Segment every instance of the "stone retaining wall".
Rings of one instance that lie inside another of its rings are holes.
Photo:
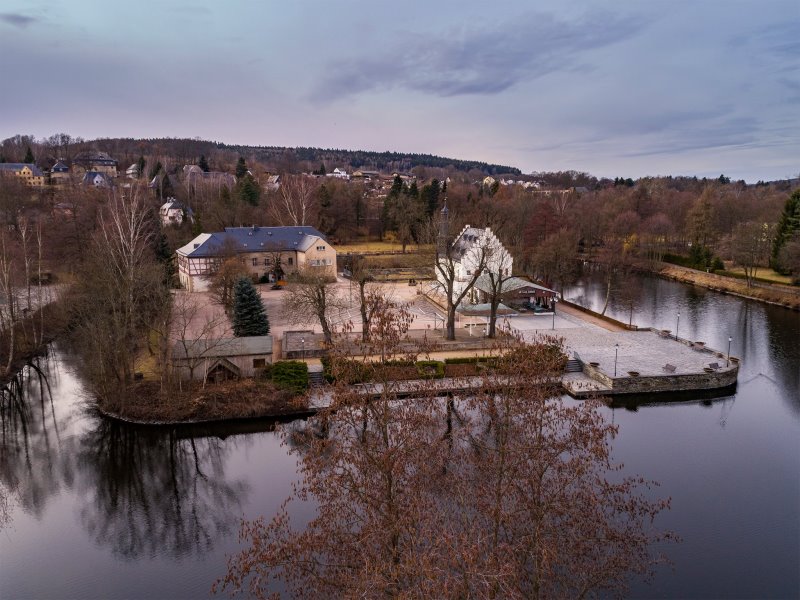
[[[585,362],[583,371],[590,377],[610,388],[609,395],[624,394],[639,394],[717,389],[732,386],[737,382],[738,364],[734,363],[728,367],[711,372],[676,374],[651,375],[632,377],[611,377],[596,367]]]

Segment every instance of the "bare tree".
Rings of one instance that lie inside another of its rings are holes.
[[[497,311],[505,292],[504,287],[507,282],[513,277],[511,256],[506,252],[497,252],[491,251],[492,256],[488,258],[487,263],[492,263],[492,268],[486,269],[484,277],[487,284],[489,300],[490,310],[487,338],[496,338],[496,327]]]
[[[282,182],[274,202],[271,207],[273,219],[281,225],[303,226],[308,225],[311,218],[311,212],[315,202],[315,193],[318,185],[315,178],[302,175],[286,175],[282,178]]]
[[[743,268],[748,288],[752,285],[753,281],[756,277],[759,266],[767,266],[774,236],[775,227],[765,223],[748,222],[737,225],[731,238],[731,254],[735,263]]]
[[[286,295],[283,300],[283,311],[292,324],[303,324],[318,321],[327,344],[332,344],[333,340],[332,325],[332,315],[344,306],[335,286],[335,279],[316,273],[309,267],[298,272],[287,285]]]
[[[274,518],[243,523],[240,536],[247,546],[229,560],[227,575],[214,586],[260,598],[270,596],[272,581],[280,582],[291,597],[373,597],[516,598],[585,597],[599,592],[622,593],[631,574],[648,574],[661,559],[650,551],[651,543],[671,537],[654,530],[650,523],[669,502],[647,500],[640,491],[649,484],[640,478],[621,478],[609,455],[616,428],[604,421],[597,401],[574,404],[560,401],[560,392],[548,382],[563,368],[564,356],[554,339],[508,352],[484,379],[484,391],[466,399],[434,400],[430,383],[419,388],[413,401],[397,398],[401,388],[390,383],[375,388],[377,397],[368,399],[341,383],[334,387],[334,409],[315,418],[325,433],[324,437],[309,436],[299,452],[301,484]],[[318,508],[314,517],[299,529],[292,521],[286,506],[292,501],[309,502]]]
[[[456,309],[474,286],[486,267],[489,243],[482,237],[471,246],[469,265],[461,263],[463,256],[460,247],[446,239],[447,234],[440,231],[437,239],[435,255],[435,270],[437,277],[436,284],[443,294],[446,302],[446,339],[455,341],[455,323]],[[460,292],[456,292],[457,283],[462,286]]]

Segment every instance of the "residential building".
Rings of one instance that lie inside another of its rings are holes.
[[[72,163],[77,172],[94,172],[101,173],[109,177],[115,177],[119,174],[117,170],[118,162],[105,152],[92,150],[79,153],[73,158]]]
[[[45,186],[45,177],[43,172],[35,164],[23,163],[0,163],[0,175],[15,176],[29,186],[36,187]]]
[[[236,184],[236,177],[232,174],[220,172],[204,172],[198,165],[185,165],[183,169],[184,181],[188,192],[193,195],[202,189],[212,189],[218,192],[223,186],[231,190]]]
[[[172,225],[181,225],[185,218],[193,222],[193,212],[191,208],[178,201],[174,198],[170,198],[159,208],[159,214],[163,226]]]
[[[446,252],[440,251],[440,261],[452,260],[455,273],[452,296],[455,302],[475,276],[475,272],[483,265],[483,273],[493,273],[498,277],[507,277],[511,275],[513,266],[513,258],[508,252],[490,228],[478,228],[467,225],[455,239]],[[478,302],[477,293],[473,288],[462,302],[473,303]],[[440,269],[436,269],[438,281],[444,287],[446,282]],[[447,216],[445,207],[442,211],[444,220]]]
[[[54,185],[61,185],[69,182],[70,178],[70,168],[63,162],[59,160],[50,168],[50,183]]]
[[[126,177],[129,179],[137,179],[141,176],[141,171],[138,163],[131,164],[126,170]]]
[[[349,180],[350,176],[345,169],[341,168],[335,168],[332,173],[327,174],[328,177],[333,177],[341,179]]]
[[[96,188],[108,188],[112,186],[111,180],[105,173],[94,171],[86,171],[80,184],[87,186],[92,186]]]
[[[206,291],[214,272],[225,257],[236,256],[254,280],[266,277],[270,282],[284,274],[292,274],[301,269],[309,269],[316,273],[331,277],[336,276],[336,253],[322,233],[310,226],[264,227],[253,226],[249,227],[229,227],[222,232],[201,234],[176,252],[180,282],[188,291]]]

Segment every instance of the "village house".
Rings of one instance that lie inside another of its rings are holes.
[[[59,160],[50,168],[50,183],[53,185],[60,185],[68,183],[70,180],[70,168],[63,162]]]
[[[140,168],[138,163],[134,163],[129,166],[126,170],[126,177],[129,179],[138,179],[141,173]]]
[[[78,174],[85,172],[92,172],[101,173],[110,178],[117,176],[118,172],[117,170],[118,162],[105,152],[93,150],[80,153],[73,158],[72,163],[73,167]]]
[[[183,203],[179,202],[174,198],[170,198],[159,208],[159,213],[162,225],[166,226],[171,225],[181,225],[185,218],[193,222],[193,212],[190,207],[185,206]]]
[[[309,269],[324,276],[336,277],[336,253],[322,233],[310,226],[264,227],[253,226],[249,227],[229,227],[223,232],[201,234],[176,252],[180,282],[189,291],[206,291],[214,272],[226,257],[237,257],[254,280],[274,281],[284,275],[294,273],[301,269]]]
[[[232,174],[214,171],[204,172],[198,165],[185,165],[183,168],[183,175],[186,187],[190,194],[194,194],[202,187],[207,187],[219,191],[223,186],[232,189],[236,184],[236,177]]]
[[[332,172],[327,174],[328,177],[332,177],[342,179],[349,180],[350,176],[345,169],[335,168]]]
[[[227,338],[206,338],[194,340],[181,340],[174,343],[172,355],[174,366],[180,378],[186,380],[190,379],[217,382],[225,380],[253,377],[262,369],[273,362],[273,337],[268,335]]]
[[[94,171],[87,171],[84,175],[81,184],[87,186],[92,186],[96,188],[108,188],[112,186],[112,181],[105,173]]]
[[[15,176],[29,186],[36,187],[45,186],[45,177],[43,172],[35,164],[21,163],[0,163],[0,175]]]

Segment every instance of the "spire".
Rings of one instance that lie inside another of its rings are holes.
[[[447,199],[445,196],[443,208],[440,211],[439,228],[437,243],[440,253],[444,253],[449,243],[449,210],[447,206]]]

